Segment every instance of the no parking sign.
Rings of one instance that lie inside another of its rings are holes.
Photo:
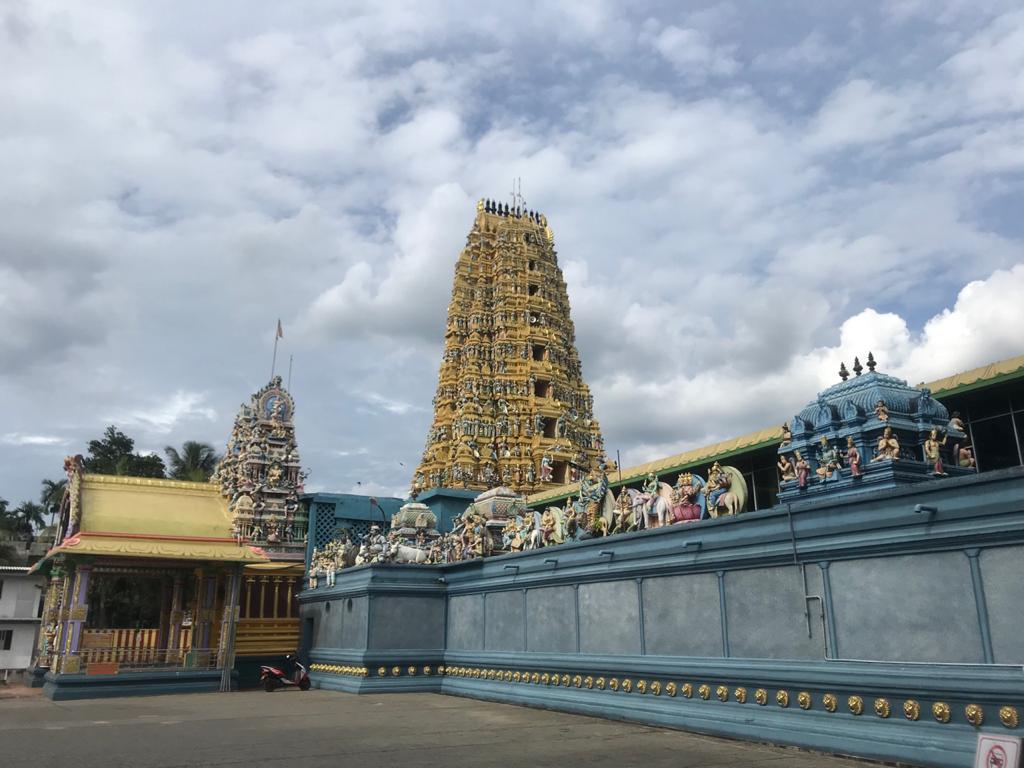
[[[974,768],[1020,768],[1021,738],[994,734],[980,733],[978,737]]]

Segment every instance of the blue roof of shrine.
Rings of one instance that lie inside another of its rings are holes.
[[[912,387],[904,380],[878,372],[868,372],[833,385],[819,393],[816,399],[803,408],[794,420],[793,432],[801,431],[800,421],[804,422],[810,431],[827,427],[855,423],[874,417],[876,404],[883,400],[891,418],[903,418],[912,421],[940,421],[944,423],[949,418],[947,409],[939,402],[932,398],[928,390]]]

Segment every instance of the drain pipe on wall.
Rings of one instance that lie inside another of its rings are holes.
[[[824,611],[823,598],[819,595],[808,594],[808,589],[806,571],[806,565],[799,560],[795,532],[791,509],[791,503],[787,503],[786,507],[794,564],[800,571],[802,592],[804,600],[804,612],[808,638],[813,638],[809,602],[813,600],[818,602],[822,633],[824,658],[828,659],[828,649]]]

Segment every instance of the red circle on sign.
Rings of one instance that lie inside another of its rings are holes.
[[[1007,755],[1004,749],[998,745],[994,745],[989,750],[986,756],[986,768],[1007,768]]]

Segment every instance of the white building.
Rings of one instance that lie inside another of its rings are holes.
[[[29,568],[18,566],[0,566],[0,679],[5,679],[13,672],[21,673],[31,665],[40,623],[40,612],[45,578],[28,574]]]

